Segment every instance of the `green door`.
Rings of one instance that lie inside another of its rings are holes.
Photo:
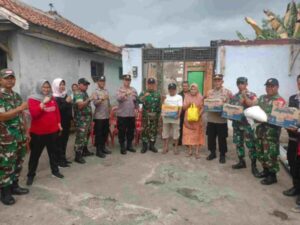
[[[188,83],[190,84],[195,83],[197,84],[199,88],[199,92],[203,95],[204,83],[204,72],[202,71],[189,71],[188,74]]]

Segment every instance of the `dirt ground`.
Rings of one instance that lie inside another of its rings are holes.
[[[125,156],[120,155],[117,144],[113,149],[113,154],[105,159],[100,159],[96,157],[88,157],[85,165],[74,164],[69,168],[62,168],[61,172],[65,175],[65,179],[58,179],[51,176],[46,152],[43,153],[36,178],[28,196],[16,196],[17,203],[11,207],[6,207],[0,204],[0,225],[7,225],[112,225],[139,225],[143,224],[166,225],[218,224],[229,225],[241,224],[245,225],[256,224],[272,225],[299,224],[300,214],[295,214],[289,210],[295,206],[295,199],[283,196],[281,192],[291,186],[291,179],[283,167],[279,174],[279,182],[274,185],[267,187],[260,184],[259,180],[253,177],[250,172],[250,168],[238,171],[232,171],[231,166],[237,159],[229,137],[229,152],[226,165],[222,165],[216,160],[209,162],[205,159],[208,154],[207,149],[203,149],[199,160],[185,157],[184,148],[181,148],[181,154],[176,156],[171,152],[165,155],[148,152],[144,154],[138,153],[129,153]],[[26,160],[21,181],[24,186],[26,180],[27,164]],[[68,154],[73,160],[72,145],[75,137],[71,137]],[[157,145],[161,148],[161,142]]]

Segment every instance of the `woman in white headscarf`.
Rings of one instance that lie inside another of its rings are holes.
[[[55,78],[52,84],[52,89],[53,95],[56,101],[60,111],[61,120],[61,124],[63,129],[61,133],[59,134],[57,142],[57,150],[58,156],[57,154],[58,165],[61,167],[68,167],[71,162],[67,160],[66,155],[67,144],[68,142],[69,136],[72,117],[72,99],[70,95],[70,93],[67,93],[66,88],[66,81],[60,78]]]
[[[59,178],[65,177],[60,173],[56,160],[56,144],[57,136],[58,132],[62,130],[61,123],[60,114],[59,109],[55,100],[52,95],[51,91],[51,87],[50,83],[46,80],[41,80],[37,82],[35,93],[29,97],[28,102],[29,111],[31,116],[31,121],[30,134],[31,138],[30,145],[31,150],[30,155],[28,168],[27,181],[27,185],[32,185],[34,178],[36,174],[36,170],[38,166],[39,159],[41,155],[44,148],[46,147],[48,154],[50,163],[51,171],[53,175]]]

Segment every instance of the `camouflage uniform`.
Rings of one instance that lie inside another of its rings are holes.
[[[142,141],[147,143],[150,142],[155,142],[156,140],[158,129],[158,123],[160,115],[161,109],[161,97],[159,92],[158,91],[154,91],[146,90],[141,93],[138,98],[139,103],[143,104],[142,121],[143,130],[142,133]],[[151,95],[147,96],[143,99],[142,98],[147,92]]]
[[[26,152],[26,132],[22,116],[17,116],[5,122],[0,122],[0,187],[6,187],[11,185],[15,181],[17,182],[21,172],[22,166]],[[2,113],[7,112],[14,109],[18,107],[22,104],[22,99],[18,93],[14,92],[10,93],[6,93],[4,89],[1,89],[0,96],[0,112]]]
[[[83,150],[84,147],[88,145],[88,141],[90,134],[91,130],[92,116],[92,108],[90,103],[82,109],[80,110],[77,103],[85,101],[89,98],[88,93],[79,91],[74,94],[74,100],[73,98],[74,108],[74,120],[76,131],[75,145],[74,148],[75,152],[78,152],[82,154]]]
[[[233,130],[233,143],[236,144],[236,150],[239,158],[243,158],[245,157],[245,153],[244,142],[249,150],[249,156],[251,160],[255,160],[257,156],[256,153],[254,138],[254,132],[247,120],[243,115],[241,121],[234,121],[232,122]],[[247,108],[245,105],[241,104],[240,100],[243,99],[242,94],[243,93],[237,92],[230,101],[230,104],[244,107],[244,109]],[[246,94],[249,99],[252,100],[256,98],[256,94],[248,91],[247,90]]]
[[[263,168],[267,169],[273,173],[277,173],[279,170],[278,155],[279,157],[279,140],[281,132],[281,128],[277,126],[266,123],[263,123],[258,125],[255,132],[256,138],[255,142],[257,151],[257,156],[258,160],[262,163]],[[278,95],[273,96],[261,95],[258,101],[258,105],[265,111],[267,115],[270,115],[272,110],[273,104],[275,102],[279,102],[283,106],[285,105],[285,101],[282,97]]]

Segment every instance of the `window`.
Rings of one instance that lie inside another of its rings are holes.
[[[7,68],[7,57],[6,53],[2,50],[0,48],[0,70],[6,68]]]
[[[104,63],[94,62],[96,61],[91,61],[91,75],[94,82],[96,82],[100,77],[104,75]]]

